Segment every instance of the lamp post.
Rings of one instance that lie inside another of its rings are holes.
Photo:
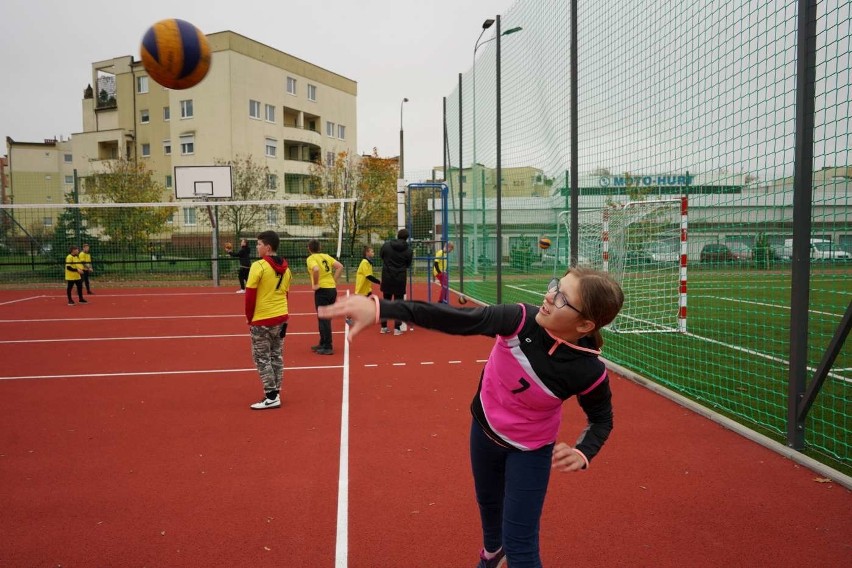
[[[502,127],[501,118],[501,36],[521,31],[521,26],[509,29],[505,33],[501,33],[501,17],[497,14],[496,19],[496,99],[496,187],[495,223],[496,229],[496,253],[497,261],[496,284],[496,301],[499,305],[502,301],[502,195],[502,144],[501,131]]]
[[[494,24],[495,19],[486,19],[482,25],[482,31],[475,44],[473,55],[472,76],[473,86],[473,103],[472,116],[473,120],[472,147],[472,164],[471,169],[472,185],[472,195],[475,204],[477,196],[477,182],[479,177],[476,170],[477,166],[484,167],[477,164],[476,149],[476,53],[479,47],[502,36],[506,36],[521,31],[523,27],[517,26],[500,33],[498,25],[497,35],[481,42],[484,32]],[[485,185],[484,172],[482,170],[480,184],[480,215],[482,227],[483,241],[482,251],[474,249],[474,273],[477,273],[479,256],[485,253],[486,233],[485,194]],[[476,216],[474,216],[473,237],[476,243],[478,235],[477,231]]]
[[[399,179],[405,179],[404,168],[404,142],[403,119],[403,105],[410,100],[407,98],[403,98],[400,104],[400,144],[399,167]]]
[[[485,31],[491,27],[494,23],[494,19],[486,19],[482,25],[482,30],[475,44],[473,54],[472,77],[473,98],[472,117],[473,124],[472,133],[472,164],[471,168],[472,188],[472,197],[475,205],[477,196],[476,191],[476,123],[476,52],[480,46],[480,41]],[[478,260],[480,253],[480,248],[477,244],[478,238],[476,215],[474,215],[473,232],[473,270],[474,274],[478,274]],[[481,211],[483,230],[485,222],[484,215],[484,186],[483,188],[482,207]]]

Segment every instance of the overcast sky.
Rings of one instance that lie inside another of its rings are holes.
[[[404,106],[405,164],[407,172],[422,172],[442,163],[442,98],[449,95],[458,82],[458,73],[469,69],[482,22],[510,8],[514,0],[290,0],[278,2],[255,0],[147,0],[141,3],[112,0],[3,0],[0,21],[0,152],[6,154],[5,137],[20,141],[38,141],[82,131],[81,101],[84,89],[91,80],[91,62],[130,54],[139,59],[139,41],[150,24],[165,18],[183,18],[208,33],[230,30],[358,82],[358,153],[366,153],[377,147],[380,156],[399,155],[400,104],[404,96],[411,100]]]

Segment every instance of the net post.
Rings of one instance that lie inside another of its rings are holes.
[[[678,324],[678,331],[685,334],[687,330],[687,272],[688,252],[687,248],[688,240],[688,196],[684,194],[681,198],[680,235],[680,276],[679,299]]]

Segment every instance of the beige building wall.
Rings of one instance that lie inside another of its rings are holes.
[[[90,85],[84,90],[81,105],[83,131],[73,134],[70,141],[51,144],[13,143],[9,150],[10,160],[9,199],[15,203],[62,203],[67,193],[73,191],[73,184],[64,183],[76,168],[80,177],[105,171],[115,159],[143,160],[164,188],[163,200],[175,199],[174,168],[178,166],[199,166],[251,156],[255,163],[267,166],[278,181],[270,198],[303,198],[313,162],[345,150],[356,156],[357,126],[357,82],[230,31],[207,35],[212,50],[212,63],[207,77],[195,87],[183,90],[168,90],[150,79],[140,61],[129,55],[92,63]],[[256,101],[259,117],[250,116],[250,101]],[[181,115],[191,105],[191,116]],[[295,92],[288,92],[288,85],[295,85]],[[191,152],[183,143],[192,141]],[[177,226],[183,221],[178,214]]]

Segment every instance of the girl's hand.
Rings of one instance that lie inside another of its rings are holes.
[[[555,444],[552,455],[552,469],[565,473],[566,472],[580,471],[586,466],[586,462],[579,452],[564,442]]]
[[[336,303],[332,305],[318,307],[318,317],[325,319],[329,319],[347,317],[351,320],[350,325],[349,338],[350,342],[362,330],[376,323],[376,304],[374,300],[365,296],[357,295],[351,295],[351,296],[338,299]]]

